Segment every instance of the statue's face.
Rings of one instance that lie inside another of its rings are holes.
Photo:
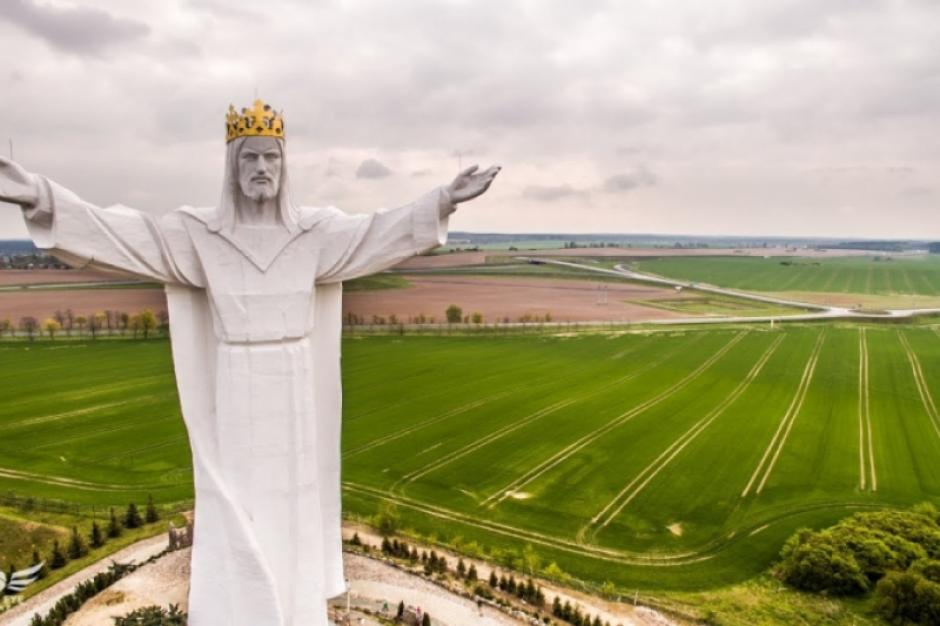
[[[277,197],[281,178],[282,158],[281,147],[276,139],[272,137],[248,137],[242,144],[238,157],[238,176],[240,189],[245,196],[257,202],[271,200]]]

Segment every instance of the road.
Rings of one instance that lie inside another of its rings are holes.
[[[940,313],[940,308],[902,309],[892,309],[882,313],[861,311],[845,307],[829,306],[781,298],[687,281],[681,281],[634,271],[627,268],[620,264],[613,269],[602,268],[584,264],[539,257],[515,257],[521,260],[570,267],[668,287],[676,287],[766,303],[801,308],[811,312],[788,315],[758,316],[724,316],[677,318],[661,320],[650,320],[650,324],[686,324],[777,321],[806,321],[832,319],[902,319]]]

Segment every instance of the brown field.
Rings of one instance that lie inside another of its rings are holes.
[[[53,269],[31,270],[2,269],[0,273],[0,286],[37,284],[73,283],[116,281],[129,280],[118,275],[88,270],[67,270]]]
[[[516,277],[460,276],[406,276],[412,287],[405,289],[391,289],[346,293],[343,304],[344,314],[352,312],[370,322],[374,314],[388,318],[392,313],[403,323],[422,314],[443,322],[445,309],[452,304],[461,307],[466,315],[476,312],[482,313],[486,322],[500,321],[507,317],[514,322],[526,314],[541,316],[549,313],[554,321],[622,321],[673,318],[687,315],[645,306],[629,301],[687,299],[690,293],[677,294],[672,290],[618,283],[576,280]],[[602,289],[607,289],[607,304],[600,304]]]
[[[70,309],[77,315],[88,315],[106,310],[115,310],[133,314],[144,309],[149,309],[155,312],[166,311],[165,295],[162,288],[114,289],[32,290],[0,292],[0,319],[8,319],[16,325],[22,317],[32,316],[41,321],[53,315],[55,311]]]

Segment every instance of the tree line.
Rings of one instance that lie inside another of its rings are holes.
[[[10,318],[0,318],[0,339],[5,335],[13,336],[18,333],[32,340],[39,336],[47,336],[50,340],[61,334],[67,336],[89,336],[94,339],[101,335],[115,335],[147,338],[156,333],[166,335],[169,328],[169,315],[164,311],[154,312],[148,309],[133,313],[115,310],[108,310],[87,315],[77,314],[71,309],[58,310],[51,316],[42,320],[32,316],[24,316],[15,325]]]

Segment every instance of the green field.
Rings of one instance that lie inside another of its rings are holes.
[[[630,265],[636,270],[678,279],[752,291],[799,291],[888,295],[915,295],[940,296],[940,255],[924,255],[904,257],[844,257],[840,258],[780,257],[665,257],[633,261]]]
[[[767,568],[783,542],[797,527],[826,525],[857,509],[940,500],[940,336],[929,327],[826,325],[762,326],[576,335],[377,336],[349,338],[344,343],[344,483],[347,514],[367,516],[391,502],[412,532],[517,565],[527,545],[535,549],[541,568],[553,562],[566,574],[594,585],[609,581],[623,590],[698,590],[746,580]],[[0,490],[102,506],[153,497],[164,504],[192,498],[190,458],[176,399],[167,342],[135,341],[0,343],[0,395]]]

